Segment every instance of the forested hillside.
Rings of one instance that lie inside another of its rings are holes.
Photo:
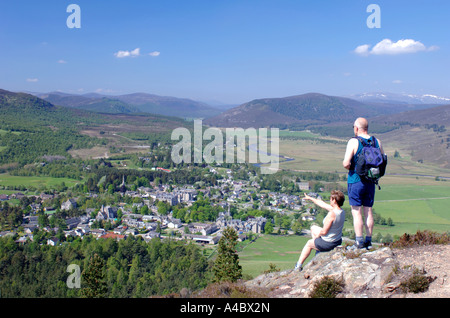
[[[96,146],[104,147],[107,152],[111,146],[116,150],[126,144],[145,144],[150,145],[170,141],[170,131],[177,127],[185,126],[185,121],[178,118],[147,114],[105,114],[67,107],[57,106],[37,97],[28,94],[11,92],[0,89],[0,166],[13,163],[23,166],[30,163],[41,162],[43,156],[61,156],[70,157],[69,151],[80,149],[90,149]]]
[[[16,93],[0,90],[0,164],[16,162],[22,165],[33,162],[38,158],[47,155],[66,155],[66,152],[72,148],[88,148],[101,143],[99,139],[79,134],[78,132],[77,125],[81,120],[92,121],[97,119],[77,110],[75,111],[61,107],[57,107],[43,100],[28,94]]]

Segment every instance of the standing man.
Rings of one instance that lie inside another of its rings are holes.
[[[345,155],[343,162],[343,166],[349,171],[347,180],[348,184],[348,191],[349,203],[351,207],[353,219],[356,241],[353,248],[365,248],[370,249],[374,223],[373,216],[372,207],[374,203],[375,189],[375,184],[371,181],[363,179],[355,172],[356,159],[363,147],[360,141],[356,138],[352,138],[348,142]],[[355,136],[375,142],[375,146],[380,148],[383,155],[384,153],[380,141],[376,139],[368,134],[368,121],[364,118],[357,118],[353,127]],[[366,238],[363,237],[363,231],[364,227],[366,232]]]

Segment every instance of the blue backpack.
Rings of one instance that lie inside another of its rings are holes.
[[[356,137],[362,145],[363,147],[361,151],[355,159],[355,172],[363,179],[374,182],[380,190],[382,188],[377,184],[380,178],[385,175],[386,168],[387,162],[387,156],[381,152],[377,140],[373,136],[366,140],[360,137]]]

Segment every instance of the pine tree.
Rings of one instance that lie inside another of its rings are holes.
[[[107,287],[105,279],[104,264],[104,260],[97,255],[99,254],[94,254],[91,258],[90,262],[87,268],[82,272],[82,277],[87,286],[88,287],[83,288],[81,293],[83,298],[100,298],[106,296]]]
[[[224,230],[223,235],[219,241],[218,246],[218,255],[214,263],[213,269],[214,277],[215,282],[225,281],[229,281],[234,282],[241,278],[242,278],[242,268],[239,264],[239,258],[235,248],[237,243],[237,232],[232,228],[228,227]]]

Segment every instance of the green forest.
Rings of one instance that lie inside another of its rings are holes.
[[[176,241],[154,239],[148,242],[132,236],[120,241],[111,238],[98,240],[91,236],[86,236],[82,239],[76,239],[58,246],[41,245],[32,241],[19,246],[11,237],[0,237],[0,289],[2,298],[77,298],[92,295],[88,279],[94,275],[94,269],[98,274],[98,286],[103,287],[101,293],[93,297],[121,298],[146,297],[176,293],[185,288],[192,291],[204,288],[212,278],[211,266],[199,247],[194,245]],[[67,282],[73,272],[67,269],[72,263],[80,266],[81,280],[80,288],[69,288]],[[92,269],[92,259],[97,256],[99,260]]]

